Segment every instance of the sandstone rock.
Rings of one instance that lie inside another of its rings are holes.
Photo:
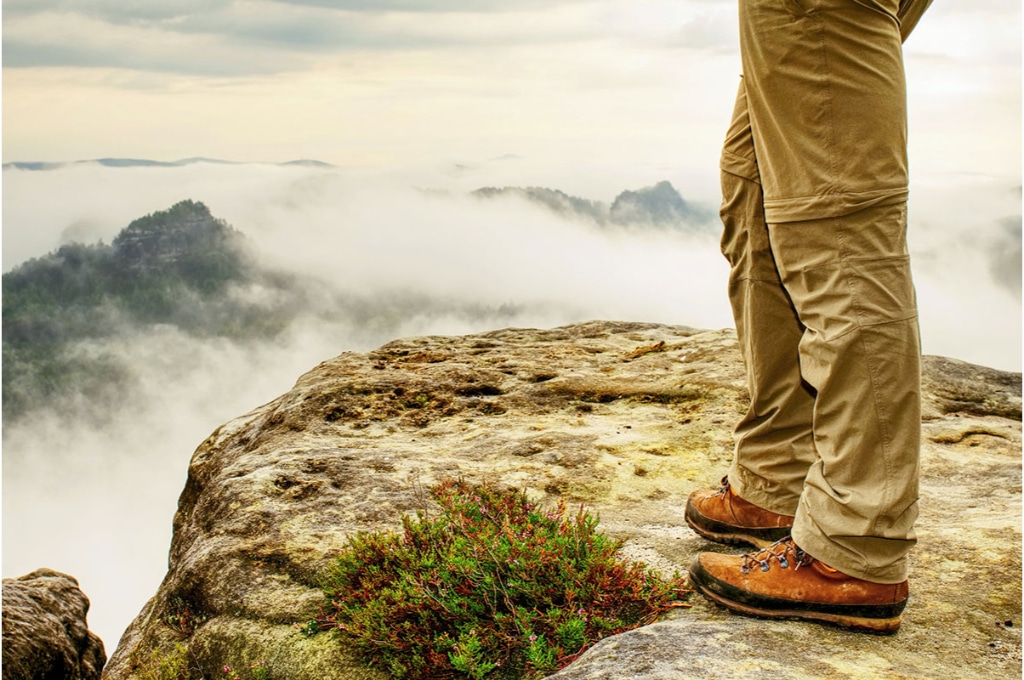
[[[40,569],[16,579],[3,579],[2,596],[3,680],[96,680],[107,658],[102,641],[88,630],[86,618],[90,603],[73,577],[48,569]]]
[[[219,428],[195,451],[176,515],[167,577],[125,633],[103,676],[112,680],[139,677],[140,668],[185,652],[194,677],[220,678],[222,667],[265,661],[274,680],[381,678],[342,649],[328,632],[307,639],[297,627],[318,614],[323,600],[317,580],[336,552],[355,531],[396,528],[401,515],[425,507],[424,487],[447,475],[523,488],[543,503],[563,498],[584,503],[599,513],[605,531],[626,540],[625,553],[665,571],[684,570],[697,551],[726,548],[705,542],[686,529],[682,513],[690,491],[718,481],[731,458],[732,430],[748,398],[735,333],[648,324],[594,322],[550,330],[511,329],[455,338],[427,337],[396,341],[367,354],[345,353],[304,374],[289,393]],[[652,626],[603,641],[555,678],[741,678],[764,670],[783,678],[912,677],[946,678],[1020,676],[1021,583],[1020,376],[936,358],[928,360],[920,544],[912,557],[912,600],[896,637],[875,638],[801,622],[767,622],[732,616],[700,599]]]

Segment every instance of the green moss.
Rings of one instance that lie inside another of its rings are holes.
[[[206,680],[223,680],[223,667],[235,669],[242,680],[251,680],[246,677],[255,663],[263,662],[269,680],[291,679],[300,680],[385,680],[385,675],[368,667],[326,635],[309,636],[301,630],[301,624],[271,624],[266,621],[227,616],[219,616],[213,618],[196,631],[189,643],[189,653],[196,666],[204,671],[200,677]]]
[[[188,663],[188,648],[184,643],[175,644],[174,650],[168,653],[164,653],[159,649],[152,650],[149,657],[142,661],[136,660],[135,676],[142,680],[188,680],[189,676]]]

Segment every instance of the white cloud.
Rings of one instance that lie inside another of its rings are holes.
[[[189,166],[181,168],[117,169],[85,165],[44,172],[5,171],[5,254],[39,255],[54,246],[69,225],[88,223],[87,233],[110,236],[129,219],[187,196],[207,201],[214,211],[251,235],[273,264],[322,279],[325,295],[340,294],[385,309],[402,296],[419,295],[419,306],[387,319],[373,314],[355,325],[309,319],[275,342],[237,345],[221,340],[198,340],[167,328],[154,328],[95,345],[90,351],[111,354],[134,368],[143,381],[128,405],[105,425],[76,420],[73,409],[5,426],[4,574],[19,575],[44,564],[75,575],[93,602],[89,623],[112,649],[122,630],[154,590],[165,568],[174,502],[183,484],[190,451],[221,423],[285,391],[304,370],[344,350],[369,349],[395,337],[420,334],[477,332],[510,325],[545,327],[598,317],[725,325],[729,314],[723,305],[724,263],[714,255],[714,241],[693,242],[667,233],[641,237],[558,219],[544,210],[513,201],[486,203],[457,194],[444,197],[424,195],[416,189],[329,172],[267,166]],[[58,194],[63,200],[46,202],[43,197]]]
[[[4,268],[54,249],[71,230],[110,239],[132,219],[186,198],[205,201],[213,212],[246,233],[282,268],[314,273],[346,293],[365,295],[404,290],[435,298],[500,306],[507,302],[567,309],[593,317],[624,318],[714,327],[730,324],[724,294],[724,265],[713,239],[702,241],[672,233],[641,233],[598,229],[583,222],[566,221],[539,207],[514,200],[482,202],[463,195],[479,186],[550,186],[590,199],[609,201],[620,191],[670,178],[687,199],[711,209],[718,204],[713,186],[691,183],[678,166],[659,176],[653,167],[619,168],[616,173],[578,165],[541,168],[521,158],[463,163],[457,173],[450,166],[411,168],[394,174],[261,165],[198,165],[175,168],[109,168],[85,164],[44,172],[4,171]],[[910,242],[918,284],[946,301],[944,290],[965,302],[957,307],[967,320],[998,316],[1020,326],[1020,310],[993,276],[993,248],[1005,238],[1006,220],[1021,216],[1020,178],[918,172],[913,178],[910,211]],[[1019,368],[1018,333],[988,361],[993,342],[981,324],[951,321],[961,317],[930,306],[921,323],[941,329],[925,335],[926,349],[999,366]],[[969,357],[943,347],[974,347]],[[449,192],[441,197],[418,189],[438,189]],[[922,293],[922,306],[931,305],[928,294]],[[951,335],[968,340],[947,343]]]
[[[479,201],[463,194],[481,185],[547,185],[608,202],[618,190],[649,184],[650,167],[618,172],[616,188],[598,189],[609,178],[584,167],[540,170],[519,158],[466,163],[463,173],[424,167],[389,176],[333,170],[255,165],[117,169],[87,164],[40,172],[4,171],[4,256],[19,260],[51,250],[70,229],[109,239],[130,220],[187,197],[207,202],[212,211],[249,235],[275,266],[318,277],[326,306],[339,295],[376,312],[327,322],[310,316],[274,342],[236,344],[223,340],[197,340],[167,327],[142,330],[93,347],[135,367],[142,383],[128,405],[105,425],[75,419],[73,410],[4,426],[4,574],[12,577],[44,565],[76,575],[93,602],[89,622],[112,650],[122,630],[156,588],[165,568],[174,502],[184,483],[189,453],[218,425],[287,390],[301,373],[340,351],[369,349],[397,336],[478,332],[511,325],[547,327],[596,318],[662,322],[712,328],[731,325],[725,291],[726,268],[713,237],[601,228],[583,221],[566,221],[539,207],[515,199]],[[990,276],[991,245],[999,239],[1002,218],[1020,214],[1020,189],[990,177],[923,177],[915,188],[911,208],[912,261],[919,293],[924,350],[1010,369],[1020,369],[1021,313],[1019,301]],[[688,199],[714,205],[714,193],[675,181]],[[448,194],[426,193],[412,186],[449,190]]]

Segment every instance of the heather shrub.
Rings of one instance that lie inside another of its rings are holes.
[[[358,533],[335,560],[324,588],[330,604],[316,627],[332,629],[371,664],[399,678],[538,678],[566,665],[597,640],[653,621],[660,613],[683,604],[689,592],[678,573],[665,580],[643,564],[617,556],[621,543],[598,532],[598,519],[582,508],[570,513],[563,502],[552,508],[536,507],[523,493],[447,479],[431,488],[429,493],[441,509],[433,518],[424,511],[404,519],[402,532]]]

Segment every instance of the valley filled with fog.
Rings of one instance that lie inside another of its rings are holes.
[[[164,167],[113,167],[86,162],[38,170],[4,167],[3,272],[70,243],[109,243],[131,221],[190,198],[243,234],[261,267],[294,284],[277,287],[255,283],[230,289],[224,295],[269,314],[288,307],[287,323],[273,333],[255,336],[194,333],[173,323],[138,323],[112,316],[110,332],[74,346],[75,355],[117,365],[129,376],[100,400],[70,390],[3,421],[3,575],[10,578],[44,566],[75,575],[93,602],[88,621],[112,652],[122,631],[154,592],[164,573],[173,515],[192,451],[215,427],[281,394],[316,363],[345,351],[364,351],[410,335],[475,333],[512,326],[549,327],[593,319],[658,322],[711,329],[732,326],[726,292],[727,266],[718,251],[716,171],[696,177],[665,169],[532,168],[523,159],[509,158],[385,172],[306,165],[195,163]],[[1021,369],[1021,181],[966,174],[914,177],[910,207],[910,248],[919,302],[924,351],[1012,371]],[[665,198],[638,192],[668,180],[686,203],[663,219],[643,201]],[[483,188],[536,187],[554,191],[476,191]]]

